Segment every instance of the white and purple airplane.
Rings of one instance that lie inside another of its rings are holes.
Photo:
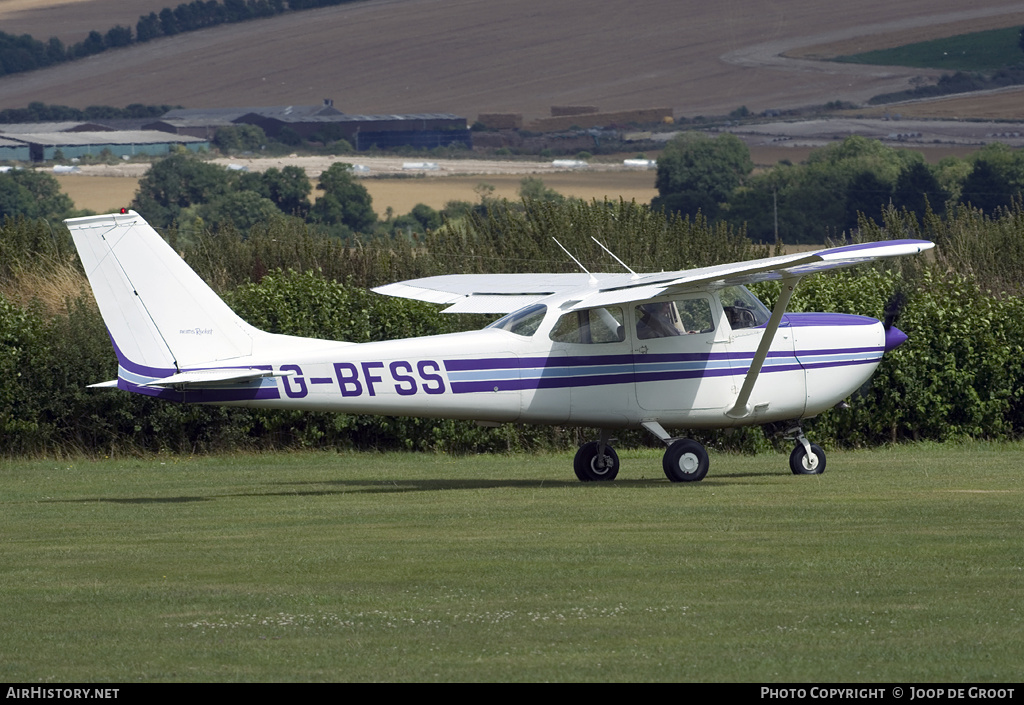
[[[789,463],[794,474],[819,474],[825,469],[825,453],[803,435],[798,422],[839,404],[869,379],[884,354],[907,339],[899,330],[867,316],[785,312],[794,289],[805,275],[932,249],[931,241],[901,240],[861,244],[690,270],[647,274],[624,273],[448,275],[379,286],[378,293],[447,305],[446,312],[508,314],[481,330],[361,344],[295,337],[260,331],[239,318],[135,211],[67,220],[118,358],[118,379],[96,385],[188,403],[475,420],[485,426],[510,422],[597,427],[598,439],[580,446],[573,465],[580,481],[613,480],[620,464],[610,440],[614,429],[643,427],[667,445],[662,464],[669,481],[701,481],[710,467],[706,449],[693,439],[673,437],[665,428],[714,429],[789,421],[796,444]],[[743,285],[781,279],[781,296],[770,311]]]

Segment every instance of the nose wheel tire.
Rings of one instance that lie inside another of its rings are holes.
[[[704,447],[699,443],[690,439],[681,439],[671,443],[667,448],[663,457],[663,469],[668,479],[673,482],[694,482],[702,480],[708,472],[709,466],[709,457]]]
[[[825,454],[822,448],[815,444],[810,444],[811,453],[815,457],[810,457],[802,443],[798,443],[790,456],[790,465],[792,473],[798,475],[803,475],[820,474],[824,472],[826,464],[826,459]]]
[[[603,456],[600,452],[600,443],[596,441],[584,444],[580,447],[574,459],[574,470],[577,477],[581,482],[606,481],[614,480],[619,470],[620,464],[617,454],[611,446],[605,444]]]

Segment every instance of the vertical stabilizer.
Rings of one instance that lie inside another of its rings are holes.
[[[163,376],[190,367],[243,357],[252,354],[254,338],[264,334],[241,320],[174,251],[144,219],[133,211],[125,213],[71,219],[64,221],[72,235],[122,367],[132,372],[155,376]]]

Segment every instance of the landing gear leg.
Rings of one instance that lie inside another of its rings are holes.
[[[683,438],[672,438],[658,422],[645,422],[643,427],[664,442],[667,446],[663,459],[663,469],[668,479],[673,482],[694,482],[702,480],[707,474],[709,467],[709,457],[705,448],[695,440]]]
[[[615,479],[619,470],[620,464],[617,454],[610,444],[610,434],[609,430],[601,429],[599,440],[583,444],[579,449],[574,460],[574,470],[577,477],[581,482],[604,481],[610,481]]]
[[[798,442],[790,457],[790,467],[793,474],[801,475],[820,474],[824,472],[826,464],[826,454],[820,446],[810,443],[803,433],[801,427],[797,426],[787,431],[787,437]]]

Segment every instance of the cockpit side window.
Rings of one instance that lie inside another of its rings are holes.
[[[623,323],[623,312],[621,307],[602,307],[569,312],[563,315],[557,321],[550,334],[551,340],[556,342],[580,344],[597,344],[621,342],[625,339],[625,329]]]
[[[495,328],[507,331],[525,337],[529,337],[534,335],[546,315],[547,307],[541,304],[535,304],[509,314],[487,326],[487,328]]]
[[[713,332],[715,328],[709,300],[705,298],[681,299],[657,301],[637,305],[635,310],[637,338],[642,340],[692,334]]]
[[[734,286],[723,289],[720,293],[721,302],[730,325],[734,330],[746,328],[753,328],[766,324],[771,316],[770,312],[765,305],[744,286]]]

